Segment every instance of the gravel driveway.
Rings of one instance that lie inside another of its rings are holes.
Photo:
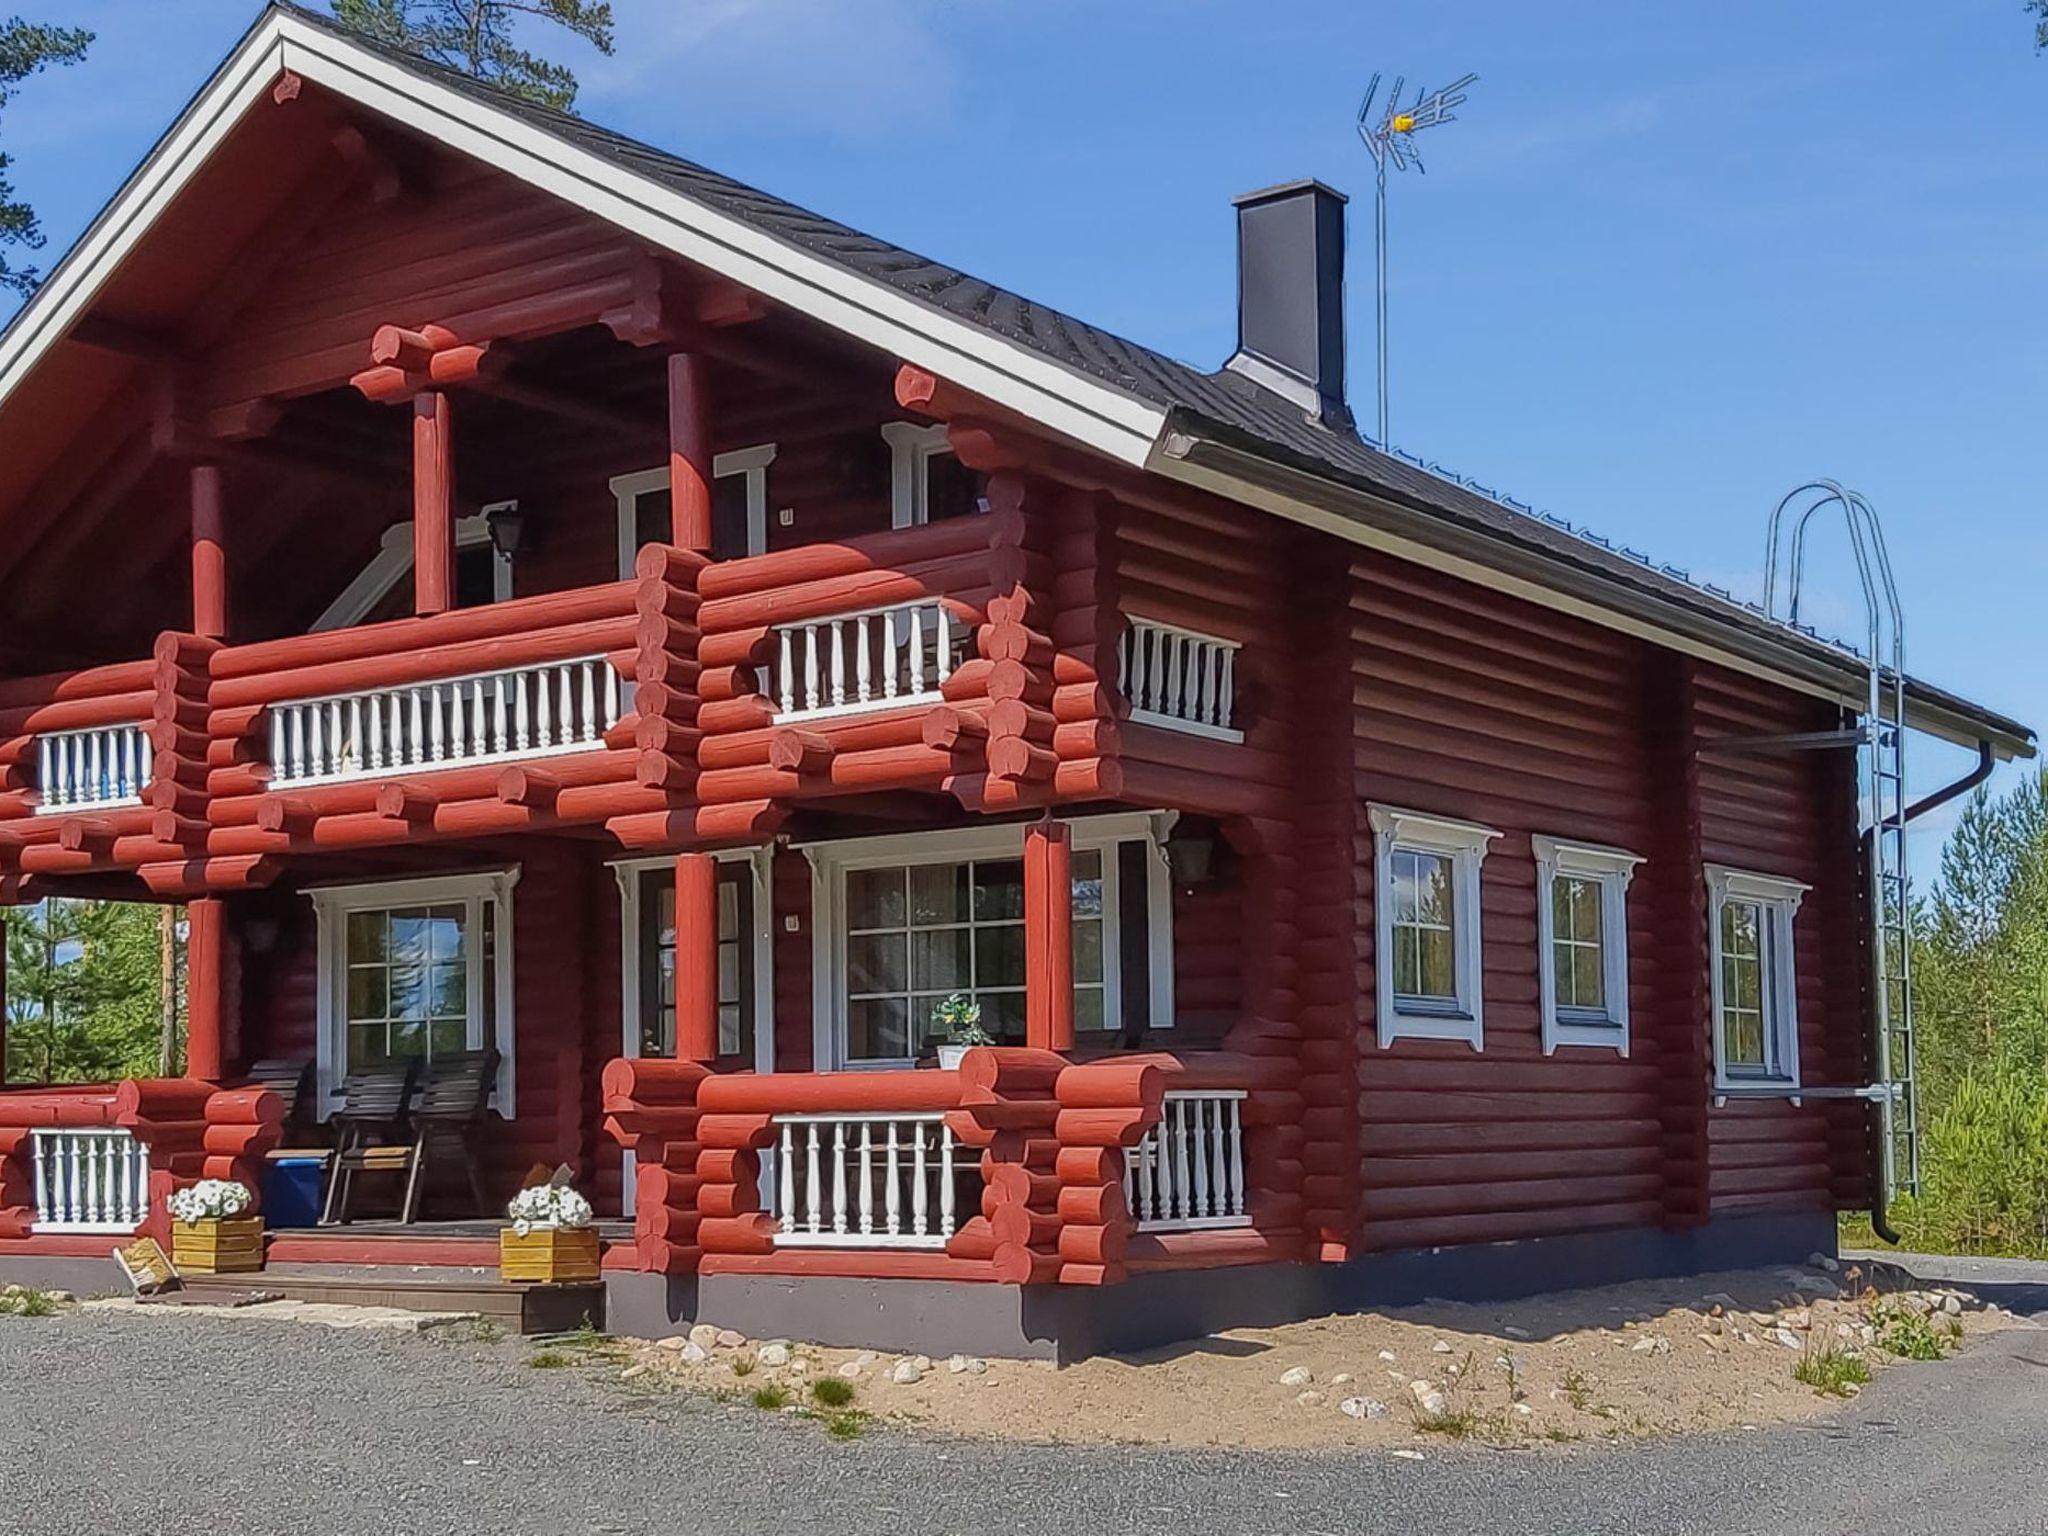
[[[153,1533],[568,1536],[572,1533],[1003,1533],[1481,1531],[1612,1533],[1884,1532],[1888,1535],[2048,1532],[2048,1332],[2024,1329],[1994,1335],[1954,1362],[1891,1369],[1844,1415],[1801,1427],[1593,1450],[1510,1453],[1431,1447],[1421,1462],[1379,1454],[1195,1453],[948,1443],[886,1428],[840,1444],[812,1424],[686,1396],[643,1394],[608,1370],[538,1370],[526,1364],[533,1346],[205,1317],[86,1313],[45,1320],[0,1319],[0,1528],[19,1535]]]

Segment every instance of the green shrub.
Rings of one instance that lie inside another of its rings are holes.
[[[1940,1360],[1957,1345],[1959,1330],[1952,1326],[1944,1328],[1932,1318],[1895,1303],[1883,1302],[1873,1309],[1872,1320],[1878,1347],[1899,1358],[1924,1361]]]
[[[825,1428],[828,1435],[837,1440],[849,1440],[859,1437],[865,1430],[869,1421],[869,1416],[855,1409],[832,1413],[825,1421]]]
[[[770,1383],[758,1387],[751,1393],[751,1401],[756,1408],[763,1411],[776,1412],[787,1406],[792,1398],[787,1388],[778,1384]]]

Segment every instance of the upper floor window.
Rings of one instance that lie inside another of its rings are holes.
[[[1626,893],[1639,857],[1620,850],[1537,835],[1531,838],[1538,874],[1537,886],[1543,1050],[1548,1055],[1561,1045],[1604,1046],[1628,1053],[1628,968]]]
[[[728,559],[767,552],[767,471],[777,454],[777,444],[768,443],[717,455],[713,462],[713,559]],[[618,567],[621,579],[631,576],[637,551],[646,544],[672,542],[672,500],[669,468],[664,467],[614,476],[610,482],[617,506]]]
[[[1483,1045],[1483,993],[1481,977],[1480,870],[1489,843],[1501,834],[1491,828],[1373,804],[1367,808],[1375,836],[1376,862],[1375,899],[1378,1036],[1383,1047],[1402,1037],[1463,1040],[1477,1050]]]
[[[892,528],[911,527],[987,511],[986,476],[961,464],[951,449],[945,424],[923,426],[907,422],[884,423],[881,432],[891,451]]]
[[[1800,1082],[1793,920],[1808,886],[1793,880],[1710,865],[1705,869],[1709,895],[1712,1001],[1717,1089],[1796,1090]]]

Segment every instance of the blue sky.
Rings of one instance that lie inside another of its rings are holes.
[[[2040,473],[2048,431],[2048,69],[2019,0],[1866,0],[1862,3],[1420,0],[615,0],[621,48],[608,62],[570,41],[556,51],[582,71],[586,114],[1190,360],[1213,367],[1232,346],[1232,194],[1307,173],[1353,193],[1352,400],[1372,417],[1369,163],[1350,126],[1361,85],[1375,68],[1436,84],[1468,70],[1483,76],[1460,120],[1424,143],[1430,172],[1393,188],[1395,442],[1740,592],[1760,586],[1765,513],[1782,492],[1818,473],[1861,487],[1881,509],[1905,592],[1913,670],[2037,725],[2048,721],[2041,617],[2048,565]],[[89,64],[35,81],[6,113],[4,140],[57,248],[79,231],[255,13],[251,0],[21,0],[30,16],[95,26],[102,35]],[[1817,616],[1846,632],[1858,623],[1842,562],[1821,570]],[[1921,789],[1963,760],[1938,747],[1915,762]]]

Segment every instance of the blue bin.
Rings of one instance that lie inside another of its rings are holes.
[[[280,1156],[267,1162],[262,1193],[262,1214],[267,1228],[272,1230],[311,1227],[317,1224],[321,1213],[326,1156],[322,1154]]]

